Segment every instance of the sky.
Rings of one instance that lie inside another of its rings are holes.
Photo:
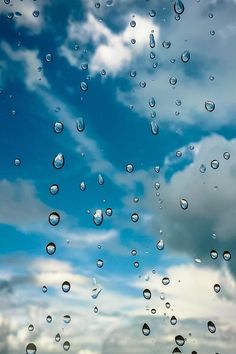
[[[155,0],[56,0],[1,0],[0,5],[0,139],[1,143],[0,176],[0,294],[0,354],[38,353],[57,354],[67,351],[72,354],[148,354],[178,353],[225,354],[236,352],[235,336],[236,290],[235,226],[236,166],[235,80],[236,0],[191,0],[187,1]]]

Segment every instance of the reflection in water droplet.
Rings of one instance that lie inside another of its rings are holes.
[[[229,251],[224,251],[223,255],[223,259],[226,261],[229,261],[231,259],[231,255]]]
[[[155,39],[153,34],[152,32],[149,36],[149,44],[151,48],[154,48],[155,46]]]
[[[181,15],[184,11],[184,6],[181,0],[176,0],[174,4],[174,11],[177,13],[175,14]]]
[[[157,249],[159,250],[163,250],[164,248],[164,241],[163,240],[159,240],[156,245]]]
[[[51,214],[50,212],[49,219],[49,223],[53,226],[55,226],[59,224],[60,220],[60,215],[56,212],[52,212]]]
[[[26,347],[26,353],[29,354],[35,354],[37,350],[36,345],[33,343],[29,343]]]
[[[63,123],[61,122],[55,122],[53,128],[56,134],[57,133],[61,133],[63,131],[64,127]]]
[[[218,257],[218,252],[215,250],[211,250],[210,255],[212,259],[217,259]]]
[[[126,167],[126,171],[130,173],[132,173],[134,169],[134,166],[131,164],[127,164]]]
[[[107,216],[112,216],[112,209],[111,208],[107,208],[105,212]]]
[[[215,292],[218,293],[220,292],[221,288],[222,287],[218,284],[214,284],[214,288],[213,286]]]
[[[152,299],[151,298],[151,291],[148,289],[144,289],[143,292],[143,297],[148,300]]]
[[[131,216],[131,220],[135,223],[139,220],[139,215],[137,213],[133,213]]]
[[[98,259],[97,262],[97,266],[98,268],[102,268],[104,264],[104,263],[102,259]]]
[[[212,160],[211,162],[211,166],[213,169],[217,169],[219,166],[219,161],[217,160]]]
[[[64,162],[64,157],[62,153],[58,153],[58,155],[56,155],[53,161],[53,165],[56,169],[60,169],[64,166],[65,160]]]
[[[63,348],[66,352],[67,351],[70,349],[70,342],[69,341],[65,341],[63,344]]]
[[[230,153],[228,152],[224,152],[223,157],[225,160],[229,160],[230,158]]]
[[[58,342],[61,340],[61,337],[59,333],[57,333],[55,337],[55,341]]]
[[[81,90],[83,91],[87,91],[88,90],[88,86],[86,82],[81,82],[80,85]]]
[[[159,127],[156,121],[154,120],[152,120],[151,123],[151,131],[153,135],[157,135],[159,132]]]
[[[187,49],[186,51],[182,52],[181,57],[181,59],[183,63],[187,63],[190,59],[190,53]]]
[[[168,285],[170,283],[170,279],[168,277],[164,277],[162,280],[163,285]]]
[[[172,325],[176,325],[177,321],[177,318],[174,316],[172,316],[170,320],[170,322]]]
[[[102,224],[103,220],[103,214],[102,210],[98,209],[97,209],[93,215],[93,220],[95,225],[100,226]]]
[[[183,210],[186,210],[188,207],[188,201],[186,199],[182,198],[180,201],[180,205]]]
[[[206,101],[205,103],[205,107],[207,111],[211,112],[214,111],[215,107],[215,103],[212,101]]]
[[[83,132],[85,128],[85,126],[84,119],[82,118],[78,118],[80,119],[77,119],[76,123],[76,127],[79,132]]]
[[[53,255],[56,251],[56,247],[55,243],[51,242],[49,243],[48,243],[46,247],[46,251],[49,255]]]
[[[150,333],[150,328],[149,327],[145,322],[142,328],[142,331],[143,335],[148,336]]]
[[[104,183],[104,177],[102,176],[103,175],[99,173],[98,176],[98,183],[101,185],[105,184]]]
[[[63,292],[65,292],[66,293],[70,291],[71,286],[69,282],[68,281],[64,281],[62,284],[62,288]]]
[[[64,315],[63,320],[65,324],[69,324],[71,322],[71,318],[70,315]]]
[[[178,335],[175,337],[175,341],[178,346],[183,346],[185,343],[185,339],[182,337],[184,336]]]
[[[215,333],[216,332],[216,328],[214,323],[212,321],[208,321],[207,326],[210,333]]]
[[[201,164],[199,170],[201,173],[205,173],[206,169],[206,166],[203,164]]]

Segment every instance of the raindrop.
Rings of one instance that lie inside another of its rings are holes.
[[[93,215],[93,220],[95,225],[100,226],[102,224],[103,220],[103,214],[102,210],[98,209],[97,209]]]
[[[207,326],[210,333],[215,333],[216,332],[216,328],[214,323],[212,321],[208,321]]]
[[[16,166],[20,166],[21,164],[21,160],[18,158],[14,160],[14,165]]]
[[[200,264],[202,262],[201,259],[197,258],[194,259],[195,262]]]
[[[65,341],[63,344],[63,348],[66,352],[67,351],[70,349],[70,342],[69,341]]]
[[[180,201],[180,205],[183,210],[186,210],[188,207],[188,201],[186,199],[182,198]]]
[[[54,184],[49,187],[49,192],[53,195],[57,194],[59,190],[59,186],[56,184]]]
[[[163,48],[167,49],[170,48],[171,44],[171,42],[169,41],[163,41],[162,44]]]
[[[170,279],[168,277],[164,277],[162,280],[162,284],[164,285],[168,285],[170,283]]]
[[[139,215],[137,213],[133,213],[131,216],[131,220],[135,223],[139,220]]]
[[[155,17],[156,15],[156,11],[154,10],[150,10],[149,13],[150,17]]]
[[[169,82],[171,85],[175,85],[177,83],[177,79],[175,77],[171,77],[169,80]]]
[[[56,247],[55,243],[51,242],[49,243],[48,243],[46,247],[46,251],[49,255],[53,255],[56,251]]]
[[[58,342],[61,340],[61,337],[59,333],[57,333],[55,337],[55,341]]]
[[[82,181],[80,184],[80,190],[82,191],[86,190],[86,186],[85,182]]]
[[[221,289],[221,286],[218,284],[214,284],[214,287],[213,288],[216,293],[219,293]]]
[[[178,346],[183,346],[185,343],[185,339],[182,337],[184,336],[178,335],[175,337],[175,341]]]
[[[176,325],[177,321],[177,318],[174,316],[172,316],[170,320],[170,322],[172,325]]]
[[[209,13],[208,16],[209,18],[213,18],[213,13]]]
[[[156,121],[151,121],[151,131],[153,135],[157,135],[159,131],[159,127]]]
[[[37,350],[37,349],[34,343],[29,343],[26,347],[26,353],[29,354],[35,354]]]
[[[212,101],[209,100],[205,102],[205,109],[210,112],[214,111],[215,107],[215,103]]]
[[[215,31],[214,30],[210,30],[210,35],[213,35],[211,36],[215,35]]]
[[[53,226],[55,226],[59,224],[60,220],[60,215],[56,212],[52,212],[51,214],[50,212],[49,219],[49,223]]]
[[[230,153],[228,152],[224,152],[223,157],[225,160],[229,160],[230,158]]]
[[[33,331],[34,329],[34,327],[31,323],[28,327],[29,332],[30,331]]]
[[[47,62],[51,62],[52,60],[52,54],[48,53],[47,55],[46,53],[45,59]]]
[[[105,212],[107,216],[112,216],[112,211],[113,213],[112,208],[107,208]]]
[[[154,48],[155,46],[155,39],[153,34],[152,32],[149,36],[149,44],[151,48]]]
[[[131,41],[132,44],[135,44],[136,43],[136,39],[132,38]]]
[[[149,105],[151,108],[155,107],[155,102],[156,104],[154,97],[151,97],[149,100]]]
[[[199,170],[201,173],[205,173],[206,169],[206,166],[203,164],[201,164]]]
[[[63,292],[65,292],[66,293],[70,291],[71,286],[69,282],[68,281],[64,281],[62,284],[62,288]]]
[[[64,165],[65,161],[64,157],[62,153],[58,153],[58,155],[56,155],[53,161],[53,166],[57,169],[61,169]]]
[[[97,266],[98,268],[102,268],[104,264],[104,263],[102,259],[98,259],[97,262]]]
[[[102,176],[103,175],[99,173],[98,176],[98,183],[101,185],[105,184],[104,183],[104,177]]]
[[[184,11],[184,5],[181,0],[176,0],[174,4],[174,11],[175,11],[177,15],[181,15]]]
[[[143,297],[148,300],[152,299],[151,298],[151,291],[148,289],[144,289],[143,292]]]
[[[81,66],[82,71],[83,70],[87,70],[88,68],[88,64],[86,63],[82,63]]]
[[[163,250],[164,248],[164,241],[163,240],[159,240],[156,245],[157,249],[159,250]]]
[[[212,160],[211,162],[211,166],[213,169],[217,169],[219,166],[219,161],[217,160]]]
[[[85,82],[81,82],[80,85],[81,90],[83,91],[87,91],[88,89],[88,84]]]
[[[229,251],[224,251],[223,255],[223,259],[226,261],[229,261],[231,259],[231,255]]]
[[[134,169],[134,168],[133,164],[127,164],[126,167],[126,171],[130,173],[132,173]]]
[[[63,320],[65,324],[69,324],[71,322],[71,318],[70,315],[64,315]]]
[[[145,322],[142,328],[142,331],[143,335],[148,336],[150,333],[150,328],[149,327]]]
[[[32,13],[34,17],[38,17],[39,15],[39,11],[38,10],[34,10],[33,13]]]
[[[53,128],[56,134],[57,133],[61,133],[62,132],[64,127],[62,122],[55,122]]]
[[[52,322],[52,318],[49,314],[46,318],[46,320],[49,324],[50,323]]]
[[[217,259],[218,257],[218,252],[215,250],[211,250],[210,255],[212,259]]]
[[[190,53],[187,49],[186,51],[182,52],[181,57],[181,59],[183,63],[187,63],[190,59]]]
[[[85,128],[84,118],[83,120],[83,118],[79,118],[76,123],[77,130],[80,132],[83,132]]]

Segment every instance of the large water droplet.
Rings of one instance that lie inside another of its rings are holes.
[[[139,220],[139,215],[137,213],[133,213],[131,216],[131,220],[135,223]]]
[[[33,343],[29,343],[26,347],[26,353],[29,354],[35,354],[37,350],[36,345]]]
[[[46,247],[46,251],[49,255],[53,255],[56,251],[56,247],[55,243],[51,242],[49,243],[48,243]]]
[[[215,103],[214,102],[209,100],[210,101],[206,101],[205,104],[205,106],[206,110],[210,112],[214,111],[215,107]]]
[[[102,210],[98,209],[97,209],[93,215],[93,220],[95,225],[100,226],[102,224],[103,220],[103,214]]]
[[[181,57],[181,59],[183,63],[187,63],[190,59],[190,53],[187,49],[186,51],[182,52]]]
[[[214,323],[212,321],[208,321],[207,326],[210,333],[215,333],[216,332],[216,328]]]
[[[57,333],[55,337],[55,341],[58,342],[61,340],[61,337],[59,333]]]
[[[213,169],[217,169],[219,166],[219,161],[217,160],[212,160],[211,162],[211,166]]]
[[[215,250],[211,250],[210,255],[212,259],[217,259],[218,255],[218,252]]]
[[[177,13],[175,14],[181,15],[184,11],[184,5],[181,0],[176,0],[174,4],[174,11]]]
[[[148,325],[146,324],[148,323],[144,323],[143,327],[142,328],[142,333],[146,336],[148,336],[150,333],[150,329]]]
[[[62,284],[62,288],[63,292],[65,292],[66,293],[70,291],[71,286],[69,282],[68,281],[64,281]]]
[[[60,220],[60,215],[56,212],[52,212],[51,214],[50,212],[49,219],[49,223],[53,226],[55,226],[59,224]]]
[[[225,261],[229,261],[231,258],[231,253],[228,251],[224,251],[223,254],[223,258]]]
[[[59,190],[59,186],[56,184],[54,184],[49,187],[49,192],[53,195],[57,194]]]
[[[182,198],[180,201],[180,205],[183,210],[186,210],[188,207],[188,201],[186,199]]]
[[[83,120],[83,118],[79,118],[76,122],[76,126],[78,131],[81,132],[83,132],[85,128],[84,118]]]
[[[159,240],[156,245],[157,249],[159,250],[163,250],[164,248],[164,241],[163,240]]]
[[[159,127],[156,121],[154,120],[152,120],[151,123],[151,131],[153,135],[157,135],[159,131]]]
[[[153,34],[152,32],[149,36],[149,44],[151,48],[154,48],[155,46],[155,39]]]
[[[218,293],[220,292],[221,288],[222,287],[218,284],[214,284],[214,288],[213,286],[215,292]]]
[[[174,316],[172,316],[170,320],[170,322],[172,325],[176,325],[177,321],[177,318]]]
[[[64,166],[65,160],[64,162],[64,157],[62,153],[58,153],[58,155],[56,155],[53,161],[53,165],[56,169],[60,169]]]
[[[64,315],[63,320],[65,324],[69,324],[71,322],[71,318],[70,315]]]
[[[70,342],[69,341],[65,341],[63,344],[63,348],[66,352],[67,351],[70,349]]]
[[[143,297],[148,300],[152,299],[151,298],[151,291],[148,289],[144,289],[143,292]]]
[[[175,338],[175,341],[178,346],[183,346],[185,344],[185,340],[183,336],[179,335],[178,334]]]

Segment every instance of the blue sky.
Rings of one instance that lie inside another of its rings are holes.
[[[71,341],[71,354],[140,353],[172,352],[176,346],[175,336],[179,334],[187,338],[181,352],[226,353],[235,351],[234,336],[236,332],[233,316],[235,312],[236,262],[234,257],[235,241],[235,164],[236,142],[234,79],[236,29],[235,22],[236,3],[232,0],[184,1],[184,11],[179,20],[174,10],[174,1],[141,1],[126,0],[100,1],[100,8],[93,0],[81,1],[14,0],[0,3],[1,16],[0,67],[1,170],[0,189],[2,202],[0,206],[1,256],[0,290],[4,298],[1,308],[0,326],[4,335],[0,336],[0,353],[17,353],[32,342],[37,346],[37,352],[62,353],[65,340]],[[65,163],[61,170],[53,167],[53,159],[60,153],[64,155]],[[60,223],[56,226],[49,225],[48,218],[51,212],[60,213]],[[49,256],[45,249],[49,241],[57,245],[56,254]],[[93,221],[93,215],[102,211],[104,220],[99,227]],[[144,322],[149,324],[152,333],[147,338],[141,334]],[[72,288],[68,294],[62,293],[61,284],[69,280]],[[206,329],[208,320],[216,324],[217,332],[213,335]],[[148,301],[141,295],[146,287],[152,291],[152,299]],[[211,113],[205,109],[205,101],[213,101],[216,107]],[[185,64],[181,59],[181,54],[188,49],[191,59]],[[56,122],[63,122],[63,131],[57,134],[53,128]],[[67,312],[72,318],[71,323],[65,326],[61,320]],[[56,182],[60,192],[51,196],[49,189]],[[96,300],[91,298],[92,288],[102,289]],[[151,132],[151,121],[158,125],[160,131],[156,135]],[[181,198],[188,200],[188,210],[180,209]],[[150,32],[155,36],[155,48],[150,48],[149,41]],[[77,123],[83,117],[85,130],[78,132]],[[222,289],[219,294],[214,293],[213,283],[220,283]],[[169,320],[173,314],[178,318],[177,326],[170,325]],[[164,251],[157,250],[156,242],[164,240]],[[215,261],[209,256],[212,248],[219,253]],[[165,286],[161,282],[164,276],[170,277],[170,284]],[[54,317],[50,327],[45,319],[49,313]],[[212,159],[220,162],[217,170],[211,167]],[[230,261],[223,260],[225,250],[231,253]],[[58,332],[63,336],[59,344],[53,339]],[[126,172],[127,163],[134,165],[133,173]],[[132,213],[138,213],[139,219],[136,223],[131,220]],[[97,259],[105,261],[102,268],[97,267]],[[98,184],[99,173],[104,177],[104,184]],[[112,216],[106,216],[106,208],[112,208]],[[171,41],[170,48],[165,48],[163,41]],[[81,90],[81,83],[87,83],[87,91]],[[171,85],[169,79],[175,77],[178,83]],[[79,188],[82,181],[87,185],[84,191]],[[31,322],[35,328],[33,332],[27,330]],[[201,174],[200,165],[205,165],[206,172]],[[44,285],[49,288],[45,295],[41,290]],[[230,153],[230,159],[223,158],[225,151]],[[153,307],[158,311],[155,316],[150,312]],[[137,250],[137,256],[130,255],[133,249]],[[39,11],[39,17],[32,15],[35,10]],[[97,314],[92,311],[95,305],[99,310]],[[171,305],[169,310],[164,304],[169,301]],[[148,103],[155,99],[154,108]],[[20,158],[20,166],[13,162]],[[45,59],[51,53],[51,62]],[[135,78],[129,73],[135,70]]]

